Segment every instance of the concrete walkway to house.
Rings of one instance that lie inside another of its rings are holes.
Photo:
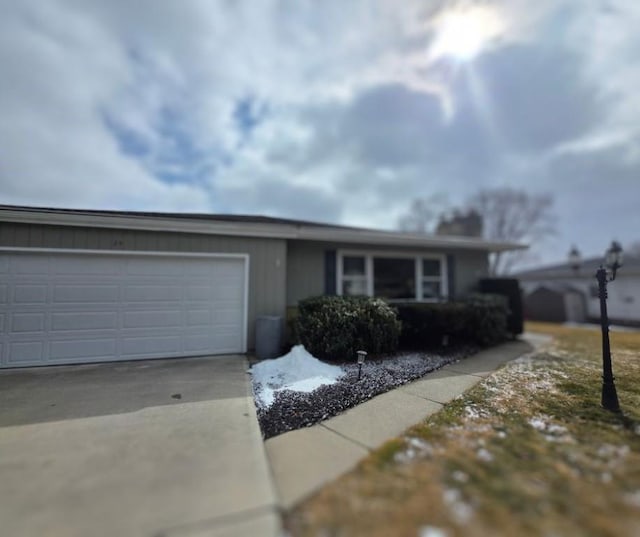
[[[267,453],[275,480],[281,507],[287,510],[327,483],[349,470],[372,450],[402,433],[408,428],[441,409],[443,405],[469,389],[506,363],[549,341],[545,336],[526,335],[522,339],[489,349],[461,361],[446,366],[418,380],[386,393],[380,395],[337,416],[312,427],[292,431],[265,441]]]
[[[21,369],[0,371],[0,534],[13,537],[48,536],[239,537],[274,537],[281,533],[276,497],[257,420],[245,356],[228,356]]]

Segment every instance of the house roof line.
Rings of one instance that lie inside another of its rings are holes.
[[[528,248],[528,245],[510,242],[494,241],[468,237],[432,235],[351,227],[322,223],[260,216],[146,212],[66,209],[0,205],[0,221],[30,224],[109,228],[154,231],[159,231],[266,238],[399,246],[454,248],[498,252]]]
[[[599,267],[605,264],[604,256],[596,256],[581,260],[578,270],[573,269],[568,262],[562,263],[557,263],[536,268],[519,271],[513,274],[513,276],[523,280],[548,279],[561,278],[594,278],[595,274]],[[640,257],[631,255],[625,255],[622,266],[618,274],[620,275],[629,274],[635,274],[640,272]]]

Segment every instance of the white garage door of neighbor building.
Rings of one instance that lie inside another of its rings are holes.
[[[125,253],[2,251],[0,255],[0,367],[13,367],[188,356],[245,352],[246,343],[247,256],[172,255],[160,254],[149,255]]]

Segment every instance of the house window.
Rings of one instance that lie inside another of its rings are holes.
[[[438,300],[444,295],[442,269],[442,263],[440,259],[423,259],[421,261],[422,265],[421,282],[422,283],[421,290],[421,299],[426,300]]]
[[[373,257],[373,270],[374,296],[392,299],[415,299],[416,295],[415,260],[410,258],[397,258]]]
[[[366,257],[362,256],[344,256],[342,259],[342,294],[348,296],[367,295]]]
[[[394,255],[370,253],[360,254],[342,253],[337,256],[338,268],[338,293],[344,295],[361,295],[374,296],[394,300],[436,301],[447,297],[446,268],[443,256]]]

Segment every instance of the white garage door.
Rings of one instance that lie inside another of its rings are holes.
[[[245,351],[246,315],[246,258],[242,256],[189,256],[85,253],[15,252],[0,252],[0,367],[12,367],[233,353]]]

